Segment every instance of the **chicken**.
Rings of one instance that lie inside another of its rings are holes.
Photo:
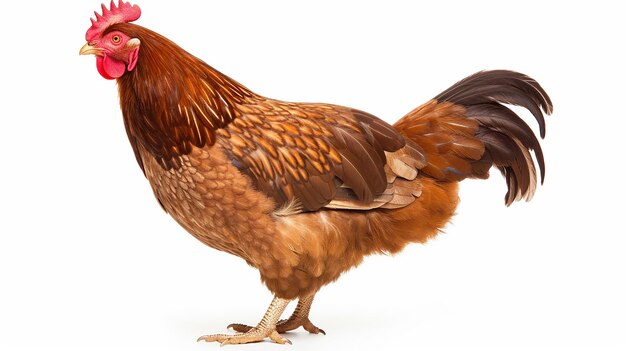
[[[538,83],[524,74],[502,70],[480,72],[465,78],[391,125],[368,113],[347,107],[316,103],[292,103],[262,97],[201,61],[158,33],[131,23],[140,17],[140,7],[121,1],[103,7],[86,33],[86,42],[79,54],[94,54],[98,71],[105,79],[117,79],[123,120],[135,156],[160,204],[178,223],[202,243],[237,256],[259,270],[262,281],[275,296],[266,313],[257,325],[230,324],[237,334],[202,335],[199,340],[232,344],[271,340],[278,343],[290,342],[279,334],[301,327],[312,333],[325,333],[309,320],[309,312],[316,292],[373,253],[399,253],[408,243],[422,243],[438,234],[451,218],[458,203],[458,182],[468,178],[488,178],[491,166],[499,169],[509,185],[504,204],[532,197],[538,182],[533,150],[543,183],[544,161],[539,141],[529,126],[503,103],[522,106],[530,111],[539,124],[541,138],[545,133],[544,115],[552,112],[551,100]],[[278,321],[289,301],[299,299],[292,317]]]

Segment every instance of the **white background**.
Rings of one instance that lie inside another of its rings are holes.
[[[544,143],[548,177],[532,202],[503,206],[505,183],[496,172],[490,181],[465,181],[457,215],[442,236],[424,246],[413,245],[395,257],[375,256],[319,293],[310,318],[329,335],[309,335],[302,330],[288,335],[294,346],[263,344],[230,347],[235,350],[286,350],[367,349],[400,350],[626,349],[624,198],[624,39],[624,13],[608,3],[587,4],[525,1],[513,6],[504,2],[419,2],[311,1],[307,3],[288,1],[141,1],[143,16],[138,22],[168,37],[192,53],[261,94],[286,100],[331,102],[363,109],[392,122],[461,78],[479,70],[505,68],[525,72],[538,80],[552,96],[556,113],[547,119],[547,137]],[[257,323],[272,298],[255,271],[239,259],[203,246],[182,230],[159,208],[126,140],[115,84],[98,76],[93,58],[77,55],[97,1],[26,1],[3,4],[1,68],[0,181],[0,350],[216,350],[218,345],[194,342],[202,334],[223,332],[229,322]]]

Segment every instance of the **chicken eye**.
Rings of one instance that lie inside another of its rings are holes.
[[[121,37],[118,35],[114,35],[111,40],[115,44],[119,44],[121,40]]]

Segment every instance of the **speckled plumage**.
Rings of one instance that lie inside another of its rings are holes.
[[[176,221],[199,240],[211,247],[239,256],[254,265],[258,264],[256,258],[268,250],[275,227],[270,215],[274,208],[273,202],[252,188],[249,180],[235,169],[218,146],[204,149],[195,148],[190,154],[180,157],[180,167],[165,169],[144,149],[140,147],[140,154],[143,160],[146,176],[163,207]]]
[[[301,326],[314,333],[322,332],[307,319],[315,293],[372,253],[396,253],[409,243],[424,242],[436,235],[452,217],[458,202],[458,182],[466,178],[486,178],[491,167],[499,168],[507,180],[506,204],[532,196],[537,184],[535,164],[530,152],[534,150],[543,181],[544,163],[540,146],[531,128],[502,103],[518,104],[531,111],[539,123],[542,137],[545,129],[542,111],[551,113],[551,101],[537,82],[524,75],[509,71],[484,71],[468,77],[404,116],[393,126],[366,112],[336,105],[286,102],[262,97],[199,60],[159,34],[131,23],[116,23],[102,30],[102,38],[117,39],[98,49],[98,39],[84,46],[80,53],[96,53],[103,78],[118,78],[121,106],[128,137],[139,164],[164,210],[192,235],[208,246],[238,256],[260,271],[261,279],[276,297],[262,321],[255,328],[233,323],[233,328],[244,333],[233,337],[221,334],[204,336],[200,340],[238,343],[257,341],[267,337],[281,344],[288,341],[277,334]],[[291,299],[301,300],[291,319],[278,323],[278,319]],[[110,52],[119,43],[127,43],[132,47]],[[120,2],[120,8],[133,8]]]
[[[359,264],[365,255],[375,252],[396,252],[409,242],[423,242],[438,230],[452,214],[457,203],[455,184],[438,184],[432,181],[412,180],[416,187],[426,187],[430,193],[402,212],[321,210],[316,212],[305,212],[284,216],[277,216],[275,201],[254,189],[249,178],[234,167],[219,145],[203,149],[194,149],[192,153],[181,157],[180,167],[173,169],[165,169],[143,149],[140,149],[146,176],[162,206],[178,223],[199,240],[210,247],[239,256],[258,269],[264,282],[279,297],[291,299],[308,296],[314,293],[322,286],[338,278],[341,273]],[[395,229],[397,235],[404,234],[401,240],[388,237],[383,233]],[[404,227],[418,226],[419,230],[412,232]]]

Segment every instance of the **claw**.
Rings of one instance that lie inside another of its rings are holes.
[[[208,342],[214,342],[212,341],[222,342],[228,338],[230,336],[221,334],[217,334],[215,335],[206,335],[200,336],[197,340],[197,342],[203,341]]]
[[[317,327],[307,318],[302,325],[304,329],[310,333],[315,334],[320,334],[326,335],[325,331],[324,330]]]
[[[270,339],[274,342],[281,344],[288,344],[292,345],[292,342],[288,339],[281,336],[280,335],[275,329],[269,336]]]

